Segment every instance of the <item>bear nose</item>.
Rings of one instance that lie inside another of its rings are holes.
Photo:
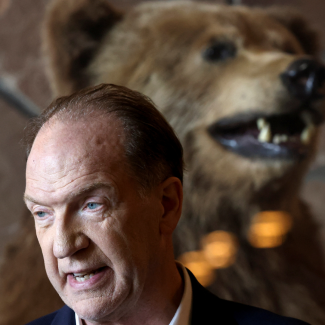
[[[300,59],[291,63],[285,72],[280,75],[283,83],[291,94],[299,100],[308,102],[316,100],[324,97],[325,91],[324,92],[325,80],[325,67],[316,61],[311,59]]]

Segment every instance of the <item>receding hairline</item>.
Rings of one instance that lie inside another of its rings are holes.
[[[120,121],[121,131],[125,137],[123,144],[126,162],[131,171],[130,175],[137,180],[144,192],[151,189],[169,176],[177,176],[182,182],[184,165],[183,158],[183,150],[177,136],[161,113],[157,109],[151,99],[138,92],[124,87],[111,84],[101,84],[96,86],[83,89],[70,95],[57,98],[42,112],[40,116],[30,121],[25,129],[23,143],[26,148],[27,155],[29,155],[37,135],[57,119],[62,122],[88,120],[90,115],[116,117],[116,121]]]
[[[93,109],[86,114],[87,115],[76,114],[73,118],[69,112],[60,111],[44,123],[38,131],[36,135],[27,157],[28,158],[37,139],[40,136],[49,129],[54,128],[56,125],[61,124],[67,126],[70,124],[76,125],[76,123],[84,123],[85,128],[87,122],[91,123],[96,126],[96,123],[105,124],[106,127],[100,128],[95,127],[95,131],[99,130],[103,131],[96,134],[101,135],[105,137],[110,135],[109,131],[111,130],[110,127],[114,127],[117,131],[117,128],[119,131],[117,135],[121,140],[121,148],[125,154],[125,143],[127,136],[126,130],[123,125],[123,122],[115,112],[107,112],[99,110]],[[127,161],[127,157],[124,155],[125,160]]]
[[[83,123],[87,121],[87,120],[94,125],[95,132],[99,139],[106,139],[110,137],[112,133],[110,132],[112,126],[116,130],[118,130],[116,134],[115,133],[115,138],[119,140],[118,143],[118,154],[120,154],[120,158],[119,162],[125,167],[124,172],[130,177],[135,180],[137,180],[137,178],[130,162],[126,154],[126,145],[127,133],[123,126],[123,122],[118,115],[113,112],[103,112],[100,110],[95,110],[84,116],[81,115],[75,119],[64,119],[65,115],[69,115],[69,113],[60,114],[56,114],[52,116],[49,120],[45,122],[39,130],[34,140],[33,144],[29,153],[28,158],[32,152],[34,145],[38,138],[50,129],[55,127],[59,124],[67,126],[70,124],[76,125],[78,123]],[[96,128],[96,123],[99,123],[107,127]],[[104,149],[108,152],[111,147],[109,146]],[[113,121],[114,125],[111,123],[107,124],[108,121]],[[114,146],[114,150],[116,150],[117,146]],[[140,188],[142,184],[138,184]],[[144,191],[138,190],[142,193]],[[96,131],[100,129],[100,132]]]
[[[41,132],[44,132],[45,129],[53,127],[57,123],[61,123],[67,125],[70,123],[87,122],[87,120],[93,121],[98,123],[102,122],[97,119],[100,118],[106,119],[106,121],[113,121],[121,130],[121,135],[126,136],[126,132],[124,128],[122,119],[118,115],[115,111],[106,111],[98,109],[95,105],[91,105],[94,107],[89,107],[88,112],[83,112],[83,114],[79,114],[77,108],[71,111],[59,111],[54,115],[49,118],[41,127],[38,131],[35,137],[34,142]],[[110,123],[106,125],[110,125]]]

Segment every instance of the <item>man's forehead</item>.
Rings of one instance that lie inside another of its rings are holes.
[[[104,115],[94,115],[92,116],[84,117],[78,120],[64,120],[64,117],[60,118],[52,118],[46,123],[43,126],[36,137],[32,148],[41,145],[45,149],[58,144],[62,146],[71,143],[85,149],[98,146],[105,141],[114,145],[121,143],[123,136],[123,129],[120,122],[116,117]]]
[[[43,126],[35,140],[30,153],[27,164],[27,171],[29,167],[55,169],[55,167],[63,171],[66,167],[73,168],[73,165],[78,165],[86,160],[88,161],[95,160],[100,164],[100,161],[105,160],[109,157],[117,159],[121,157],[123,150],[123,129],[118,119],[110,116],[93,116],[76,121],[62,121],[58,119],[52,119]],[[49,174],[52,171],[48,170]]]

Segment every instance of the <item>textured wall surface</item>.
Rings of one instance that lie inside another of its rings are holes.
[[[38,106],[43,107],[49,103],[51,97],[40,54],[40,38],[41,22],[47,1],[37,0],[0,0],[0,77],[7,81],[10,86],[18,89],[33,100]],[[0,196],[1,200],[0,209],[0,257],[3,252],[4,245],[13,237],[19,226],[19,221],[24,214],[24,205],[22,199],[24,188],[24,179],[25,157],[22,146],[19,144],[27,119],[2,100],[0,100],[0,111],[1,115],[0,122]]]
[[[0,0],[0,77],[5,79],[11,86],[16,88],[26,95],[42,109],[51,101],[51,93],[45,75],[40,46],[41,23],[48,0]],[[0,123],[0,201],[0,259],[3,252],[3,247],[15,234],[19,226],[19,221],[24,214],[24,205],[22,201],[24,186],[24,174],[25,156],[22,148],[19,143],[27,119],[2,100],[0,100],[0,110],[1,114]],[[265,6],[273,4],[289,5],[302,12],[310,21],[315,28],[322,32],[322,44],[325,49],[325,0],[243,0],[243,4]],[[314,180],[305,184],[302,194],[311,205],[319,220],[320,224],[325,231],[325,215],[323,211],[325,204],[325,182],[318,180]],[[325,166],[325,129],[324,126],[320,143],[320,151],[312,168]],[[123,9],[141,1],[131,0],[112,0],[111,3]]]

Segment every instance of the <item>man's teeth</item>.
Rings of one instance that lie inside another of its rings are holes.
[[[265,123],[263,127],[261,129],[259,134],[258,139],[260,142],[270,142],[272,134],[271,133],[271,129],[269,124],[267,123]]]
[[[74,273],[73,275],[78,282],[83,282],[93,277],[96,273],[97,272],[93,272],[93,273],[86,274],[82,273]]]

